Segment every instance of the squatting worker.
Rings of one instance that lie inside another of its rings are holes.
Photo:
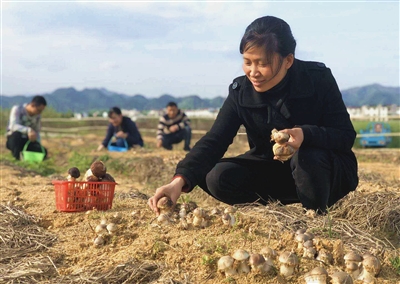
[[[247,27],[240,43],[240,51],[243,56],[243,70],[245,75],[234,79],[229,88],[229,93],[210,131],[196,143],[192,149],[177,166],[175,175],[170,183],[158,188],[148,202],[149,206],[158,214],[156,203],[163,196],[170,197],[175,204],[181,192],[189,192],[197,185],[217,199],[228,204],[258,202],[265,204],[270,200],[278,200],[284,204],[301,202],[305,208],[323,212],[351,191],[355,190],[358,184],[357,161],[352,149],[356,134],[343,101],[341,93],[330,69],[322,63],[302,61],[295,57],[296,42],[293,36],[289,25],[281,19],[269,15],[255,20]],[[296,151],[291,159],[283,163],[274,159],[270,137],[271,131],[275,128],[290,135],[289,143]],[[221,159],[237,133],[241,125],[245,126],[251,150],[237,157]]]

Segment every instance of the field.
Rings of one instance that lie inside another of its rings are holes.
[[[223,225],[220,215],[211,215],[205,228],[194,227],[191,223],[185,230],[177,219],[166,225],[159,223],[146,204],[156,188],[169,181],[173,174],[177,162],[184,157],[183,145],[178,145],[171,151],[156,149],[154,137],[145,137],[146,148],[133,149],[126,153],[94,151],[103,136],[91,133],[77,137],[46,137],[42,144],[49,149],[50,159],[37,166],[11,160],[11,156],[4,146],[5,142],[1,140],[0,253],[0,283],[212,283],[304,283],[304,274],[318,266],[324,267],[330,275],[337,271],[344,270],[343,253],[354,251],[361,254],[370,252],[379,258],[382,268],[374,283],[400,283],[400,160],[399,149],[353,149],[358,157],[360,182],[356,191],[348,195],[329,210],[329,214],[320,217],[305,211],[298,204],[283,206],[274,202],[265,207],[247,203],[239,206],[234,214],[236,221],[233,226]],[[105,211],[92,210],[85,212],[68,213],[56,211],[53,181],[66,178],[68,168],[75,166],[83,172],[87,170],[92,162],[99,159],[105,162],[108,171],[117,181],[112,209]],[[232,255],[235,250],[242,248],[250,252],[259,253],[266,245],[279,253],[293,250],[299,257],[300,263],[293,276],[283,277],[279,274],[279,264],[277,259],[273,260],[275,267],[265,274],[254,272],[227,277],[217,270],[217,260],[224,255]],[[304,257],[293,237],[296,229],[304,228],[313,233],[316,247],[332,253],[334,260],[330,265],[316,259]],[[215,207],[224,210],[227,206],[209,197],[198,188],[179,199],[177,209],[185,204],[195,204],[210,213]],[[111,235],[105,235],[105,244],[97,247],[92,243],[97,234],[93,231],[103,218],[118,225],[118,230]],[[225,156],[237,155],[247,149],[244,137],[240,137],[231,146]]]

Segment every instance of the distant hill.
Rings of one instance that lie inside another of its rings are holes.
[[[373,84],[365,86],[353,88],[342,91],[343,99],[347,107],[359,107],[365,105],[371,106],[382,105],[391,105],[393,104],[400,105],[400,87],[387,87],[377,84]]]
[[[98,110],[106,110],[113,106],[118,106],[125,109],[136,109],[140,111],[144,110],[163,109],[169,101],[176,101],[181,109],[187,109],[220,108],[225,100],[222,96],[211,99],[204,98],[194,95],[183,97],[175,97],[166,93],[158,98],[148,98],[139,94],[132,96],[116,93],[103,88],[97,89],[86,89],[79,91],[73,88],[60,88],[49,94],[41,94],[46,98],[48,105],[53,107],[57,112],[65,112],[69,111],[76,112],[86,112]],[[395,104],[400,105],[400,87],[386,87],[376,84],[343,90],[342,93],[345,104],[349,107],[359,107],[363,105],[388,105]],[[29,97],[25,96],[2,96],[1,104],[2,108],[7,109],[11,108],[14,104],[21,104],[29,101]]]

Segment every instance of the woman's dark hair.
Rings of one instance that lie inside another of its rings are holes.
[[[280,64],[281,66],[283,58],[290,54],[295,54],[296,41],[293,36],[289,25],[283,20],[279,18],[271,16],[264,16],[253,21],[246,29],[240,43],[240,53],[242,54],[253,47],[260,47],[264,48],[267,59],[269,63],[272,63],[274,53],[279,53],[281,58],[279,66]]]
[[[47,105],[47,103],[44,97],[39,95],[33,97],[30,103],[34,106],[37,107],[42,105],[45,106]]]
[[[112,107],[108,112],[108,117],[110,118],[112,115],[113,114],[121,115],[122,113],[120,108],[116,107]]]

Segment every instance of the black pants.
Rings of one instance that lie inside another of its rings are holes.
[[[20,154],[23,149],[24,146],[29,139],[27,137],[23,137],[22,133],[17,131],[13,133],[9,136],[7,136],[7,140],[6,145],[7,149],[11,150],[12,154],[15,159],[20,160]],[[28,145],[27,150],[35,152],[42,152],[42,150],[41,145],[37,142],[32,142]],[[47,155],[47,150],[43,147],[45,151],[45,159]]]
[[[190,150],[191,134],[191,129],[188,125],[186,127],[176,132],[168,134],[163,135],[162,144],[163,147],[168,150],[172,150],[172,145],[175,144],[180,143],[183,139],[184,141],[184,150],[188,151]]]
[[[299,149],[289,162],[282,163],[278,161],[267,160],[244,154],[234,158],[224,158],[207,174],[206,179],[199,184],[202,189],[217,199],[228,204],[234,204],[258,202],[264,204],[272,200],[278,200],[283,204],[297,203],[301,202],[305,208],[317,210],[323,212],[341,198],[358,186],[357,163],[354,156],[337,154],[330,151],[317,148],[309,148],[305,147]]]

